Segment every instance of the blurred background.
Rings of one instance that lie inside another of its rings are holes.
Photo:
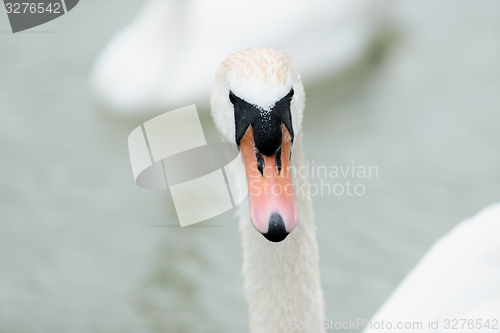
[[[249,323],[243,291],[241,247],[234,210],[191,227],[180,228],[169,191],[142,190],[133,183],[126,138],[133,129],[153,115],[196,102],[208,142],[219,140],[209,114],[210,85],[195,89],[197,96],[160,100],[153,106],[136,103],[131,109],[110,96],[96,71],[110,40],[141,13],[144,1],[86,0],[59,19],[21,33],[11,34],[6,14],[0,14],[0,332],[246,332]],[[362,180],[367,192],[361,196],[314,196],[314,202],[327,318],[338,321],[371,317],[404,277],[438,238],[446,234],[454,225],[500,199],[500,111],[500,1],[469,2],[464,0],[428,1],[408,0],[384,5],[383,13],[367,11],[377,16],[372,32],[337,65],[300,53],[292,32],[278,42],[302,66],[308,101],[304,121],[306,157],[317,165],[338,166],[362,165],[378,167],[379,176]],[[325,37],[318,44],[336,42]],[[307,61],[318,63],[317,69],[307,65]]]

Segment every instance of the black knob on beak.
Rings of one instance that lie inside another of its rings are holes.
[[[269,222],[268,232],[265,234],[263,234],[265,238],[272,242],[280,242],[284,240],[287,236],[288,234],[285,228],[285,225],[283,219],[279,213],[275,212],[273,212],[270,217]]]

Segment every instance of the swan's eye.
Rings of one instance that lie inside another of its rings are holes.
[[[287,96],[291,99],[293,97],[294,93],[294,89],[292,87],[291,89]]]
[[[236,103],[236,97],[230,90],[229,95],[229,99],[233,105]]]

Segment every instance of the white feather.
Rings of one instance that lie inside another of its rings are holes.
[[[384,321],[393,323],[402,322],[422,322],[423,330],[404,330],[404,332],[448,332],[452,329],[446,329],[446,320],[457,320],[459,330],[452,330],[458,332],[500,332],[500,204],[496,204],[485,209],[473,217],[461,223],[435,244],[397,288],[371,321],[372,323]],[[493,320],[497,320],[498,324],[496,330],[488,329],[468,328],[468,322],[462,330],[463,319],[472,320],[476,326],[479,319],[484,324],[488,319],[491,325]],[[429,320],[439,322],[438,330],[429,328]],[[381,332],[375,329],[368,329],[364,332]]]
[[[281,243],[270,243],[251,224],[248,200],[238,206],[243,250],[243,271],[245,278],[245,288],[250,314],[250,331],[254,333],[309,332],[323,332],[320,324],[324,316],[324,303],[320,281],[318,252],[311,200],[307,193],[295,192],[295,199],[299,215],[297,228]],[[295,91],[291,107],[293,126],[296,134],[291,161],[291,166],[297,169],[305,164],[305,158],[303,153],[301,123],[304,107],[305,95],[299,73],[293,61],[282,52],[270,49],[250,49],[233,54],[220,66],[216,78],[216,84],[212,93],[212,114],[219,130],[228,141],[234,142],[234,110],[228,98],[229,88],[242,97],[262,106],[273,95],[276,101],[285,95],[293,85]],[[229,174],[238,185],[239,191],[246,191],[246,177],[243,172],[238,174]],[[316,329],[310,330],[292,329],[294,321],[315,325]],[[294,188],[304,187],[308,180],[299,176],[293,179]],[[268,93],[264,98],[258,95],[260,84],[266,87]],[[262,62],[263,58],[272,60]]]

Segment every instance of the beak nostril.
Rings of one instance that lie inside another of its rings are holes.
[[[281,242],[287,237],[288,233],[285,228],[285,225],[282,217],[279,213],[275,212],[273,212],[270,217],[269,222],[268,232],[265,234],[263,234],[265,238],[272,242]]]
[[[263,177],[264,168],[265,164],[263,157],[263,155],[256,149],[255,148],[255,153],[257,161],[257,167],[260,172],[262,177]]]
[[[280,175],[282,167],[281,156],[281,148],[279,148],[277,152],[275,157],[276,161],[276,166],[278,170],[278,175]]]

